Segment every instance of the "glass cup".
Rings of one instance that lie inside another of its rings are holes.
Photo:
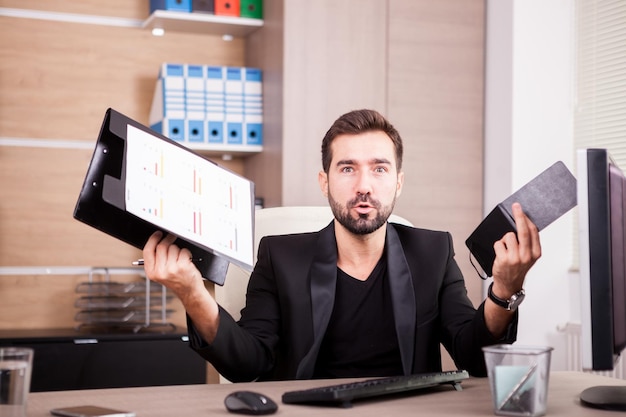
[[[501,344],[483,348],[493,402],[494,411],[495,415],[518,416],[541,416],[546,413],[551,354],[553,348],[544,346],[521,346]]]
[[[33,349],[18,347],[0,347],[0,417],[24,417],[26,413],[27,398],[30,388],[31,372],[32,374]]]

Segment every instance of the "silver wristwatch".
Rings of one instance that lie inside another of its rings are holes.
[[[497,305],[507,310],[512,311],[516,310],[521,303],[525,297],[525,292],[523,288],[511,296],[508,300],[502,299],[498,297],[492,292],[493,281],[488,288],[488,297]]]

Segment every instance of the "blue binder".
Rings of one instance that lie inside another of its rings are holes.
[[[222,144],[225,142],[224,137],[225,111],[225,67],[219,66],[207,66],[205,73],[205,103],[206,113],[207,135],[207,142],[211,144]]]
[[[205,136],[204,121],[206,112],[205,109],[205,94],[204,67],[200,65],[193,65],[185,64],[185,108],[186,120],[185,141],[193,143],[201,143],[205,142]]]
[[[225,95],[226,125],[226,143],[232,145],[239,145],[243,144],[243,112],[244,108],[243,89],[243,68],[239,67],[226,67]]]
[[[247,145],[262,145],[263,139],[262,135],[263,115],[262,92],[262,71],[257,68],[245,68],[243,72],[244,76],[243,86],[244,90],[243,95],[244,101],[243,130],[243,142]]]
[[[185,88],[184,65],[171,63],[165,63],[161,66],[159,77],[157,81],[149,119],[149,123],[151,128],[173,140],[178,141],[184,141],[185,137],[186,114],[185,109]]]
[[[150,0],[150,13],[152,13],[156,10],[164,10],[186,12],[192,12],[192,0]]]

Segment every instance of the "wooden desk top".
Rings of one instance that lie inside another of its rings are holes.
[[[56,407],[86,405],[96,405],[136,412],[137,417],[160,417],[235,416],[225,409],[223,401],[226,395],[235,390],[254,390],[269,396],[280,405],[275,416],[325,416],[397,416],[494,416],[487,378],[471,378],[462,382],[463,391],[457,391],[447,386],[435,392],[364,402],[356,402],[353,408],[322,407],[318,406],[288,405],[281,402],[282,392],[337,383],[339,381],[287,381],[260,383],[216,384],[110,389],[30,393],[28,400],[27,417],[50,417],[49,410]],[[578,395],[585,388],[597,385],[626,385],[626,381],[607,377],[575,372],[554,372],[550,375],[547,416],[616,416],[615,412],[591,409],[579,405]]]

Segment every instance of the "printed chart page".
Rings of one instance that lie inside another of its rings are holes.
[[[219,255],[225,256],[231,261],[246,269],[251,270],[253,261],[253,183],[189,151],[167,141],[158,139],[146,132],[128,125],[127,137],[125,198],[126,210],[136,216]]]

